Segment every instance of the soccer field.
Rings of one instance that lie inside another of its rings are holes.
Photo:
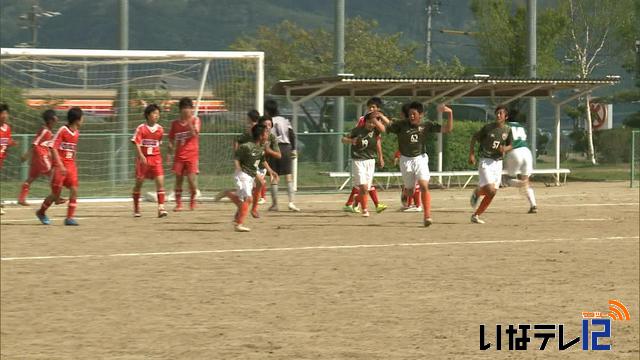
[[[639,193],[625,182],[604,183],[571,183],[561,187],[535,187],[540,213],[527,215],[528,201],[515,189],[501,189],[484,217],[485,225],[470,224],[469,189],[432,190],[434,226],[422,228],[421,213],[399,213],[398,190],[379,193],[390,209],[366,218],[340,211],[346,195],[298,195],[296,204],[304,210],[300,213],[262,211],[262,219],[247,219],[252,233],[234,233],[231,222],[235,207],[229,203],[204,203],[194,212],[170,213],[168,218],[155,218],[155,204],[144,203],[142,218],[133,219],[129,203],[80,203],[76,214],[81,227],[62,226],[66,206],[56,206],[49,211],[53,226],[41,226],[34,215],[35,207],[9,207],[1,219],[1,353],[3,359],[33,358],[200,359],[406,359],[534,357],[632,359],[639,357]],[[509,351],[504,328],[510,324],[564,324],[565,342],[581,335],[582,311],[608,312],[608,300],[619,299],[630,311],[631,321],[612,321],[611,351],[582,352],[580,343],[565,351],[558,351],[558,337],[550,340],[546,350],[538,350],[542,339],[531,337],[528,351]],[[503,324],[502,350],[480,351],[479,324],[487,324],[488,341],[495,343],[495,324]]]

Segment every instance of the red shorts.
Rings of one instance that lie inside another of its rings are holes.
[[[52,164],[49,156],[42,157],[38,157],[34,156],[32,158],[29,173],[29,178],[37,178],[41,176],[47,176],[51,174]]]
[[[136,179],[155,179],[156,177],[163,176],[164,174],[162,161],[162,157],[158,155],[159,156],[152,156],[146,157],[147,165],[145,165],[139,160],[141,159],[136,159]]]
[[[185,176],[191,174],[199,174],[198,164],[198,160],[191,160],[193,161],[174,160],[173,168],[173,172],[177,175]]]
[[[73,165],[68,165],[67,163],[66,168],[67,172],[64,176],[58,167],[53,167],[53,175],[51,179],[51,184],[52,188],[59,187],[63,186],[69,188],[78,186],[78,179],[77,168]]]

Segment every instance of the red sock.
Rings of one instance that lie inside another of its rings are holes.
[[[77,199],[74,197],[70,198],[69,201],[67,214],[67,218],[70,219],[74,217],[75,212],[77,205]]]
[[[367,203],[368,199],[367,192],[359,192],[359,197],[358,195],[359,202],[361,203],[361,207],[363,214],[367,209]]]
[[[196,203],[195,199],[197,191],[195,190],[191,190],[190,195],[190,206],[192,210],[195,207]]]
[[[247,199],[240,204],[238,213],[237,222],[239,224],[243,224],[246,217],[248,213],[250,201],[251,200]]]
[[[266,184],[262,186],[261,191],[260,197],[264,199],[266,197],[266,193],[267,187],[266,189]]]
[[[354,201],[354,197],[358,194],[358,188],[356,187],[352,187],[352,189],[347,201],[345,205],[350,206],[352,206]]]
[[[52,205],[53,202],[48,196],[43,202],[39,211],[39,213],[44,214],[48,208]]]
[[[480,205],[477,210],[476,209],[475,215],[481,215],[488,207],[492,201],[492,200],[495,195],[493,196],[485,195]]]
[[[158,205],[163,205],[165,201],[165,193],[164,189],[161,189],[157,190],[157,197]]]
[[[414,191],[413,199],[416,207],[420,207],[421,205],[421,194],[420,187],[416,185],[416,189]]]
[[[30,185],[28,182],[26,182],[22,184],[22,186],[21,191],[19,197],[19,202],[25,202],[28,194],[29,193]]]
[[[175,189],[175,201],[177,206],[180,207],[182,204],[182,189]]]
[[[260,197],[261,193],[261,189],[254,188],[252,192],[252,200],[253,198],[252,207],[252,211],[257,211],[258,205],[258,201]]]
[[[139,212],[139,206],[140,192],[133,192],[132,196],[133,198],[134,208],[134,212],[137,213]]]
[[[376,188],[374,187],[376,186],[371,186],[369,192],[369,194],[371,197],[373,204],[377,207],[379,203],[379,201]]]
[[[431,196],[429,191],[427,190],[428,191],[421,192],[421,196],[423,204],[424,218],[430,218],[431,204]]]

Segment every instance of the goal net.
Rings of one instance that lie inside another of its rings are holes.
[[[80,185],[79,197],[126,197],[130,194],[135,174],[135,149],[130,140],[135,128],[144,121],[143,110],[148,103],[157,103],[162,109],[160,123],[165,129],[165,139],[162,149],[165,154],[170,123],[179,116],[178,100],[183,97],[192,98],[202,123],[200,142],[200,163],[199,190],[206,196],[211,196],[214,191],[232,186],[231,176],[233,172],[232,145],[235,135],[245,129],[247,111],[251,109],[263,110],[263,52],[199,52],[27,49],[2,49],[0,70],[0,102],[10,106],[9,120],[16,146],[9,148],[2,171],[2,200],[14,199],[28,173],[28,162],[21,162],[20,157],[30,147],[36,133],[42,127],[41,112],[54,108],[60,120],[53,130],[66,123],[66,111],[73,106],[81,107],[85,114],[85,121],[80,131],[77,159]],[[32,185],[31,198],[41,198],[49,192],[48,179],[42,178]],[[165,157],[165,187],[169,193],[173,188],[173,177]],[[154,185],[149,181],[143,191],[154,191]]]

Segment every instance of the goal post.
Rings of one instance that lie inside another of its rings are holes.
[[[66,110],[74,105],[84,109],[86,120],[81,131],[78,154],[80,197],[129,197],[133,181],[135,152],[129,141],[136,126],[145,121],[141,110],[152,101],[162,108],[160,123],[168,134],[170,123],[178,117],[177,101],[184,96],[193,98],[196,113],[201,119],[199,189],[207,196],[215,191],[232,185],[233,162],[232,145],[235,135],[245,129],[247,111],[253,109],[262,112],[264,100],[264,53],[251,51],[180,51],[1,48],[0,53],[0,101],[10,106],[10,124],[15,137],[22,145],[11,148],[2,173],[2,199],[13,198],[27,171],[29,164],[20,162],[20,157],[42,124],[39,116],[45,109],[55,109],[60,120],[55,129],[66,122]],[[48,190],[46,181],[42,180],[32,186],[32,197],[43,197]],[[173,190],[173,177],[170,171],[170,164],[165,161],[166,190]],[[154,190],[151,182],[143,191]],[[166,156],[166,144],[162,151]]]
[[[630,187],[640,187],[640,130],[633,130],[631,138],[630,159]]]

